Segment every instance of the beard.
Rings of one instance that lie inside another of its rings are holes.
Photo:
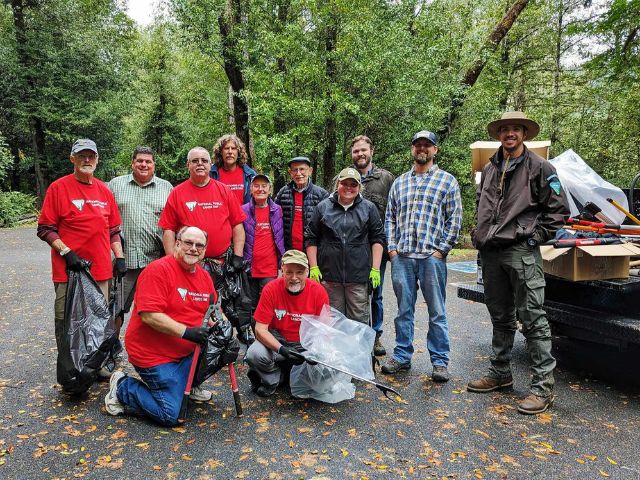
[[[419,164],[420,165],[424,165],[428,163],[433,160],[434,157],[423,154],[421,154],[414,157],[415,162]]]
[[[365,157],[360,157],[356,160],[355,164],[357,168],[362,170],[363,169],[367,168],[371,162],[372,158],[371,156],[363,156]]]
[[[303,287],[302,282],[298,282],[291,284],[287,284],[286,289],[287,287],[288,292],[293,293],[291,294],[296,294],[301,292]]]

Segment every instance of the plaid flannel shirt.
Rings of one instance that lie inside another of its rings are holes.
[[[451,250],[457,241],[462,223],[462,204],[459,185],[454,176],[433,165],[428,172],[422,175],[416,174],[414,168],[400,176],[393,184],[389,196],[385,220],[385,227],[388,243],[388,250],[404,255],[429,256],[436,250],[446,254]]]

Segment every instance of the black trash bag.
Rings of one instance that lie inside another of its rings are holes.
[[[222,310],[233,326],[239,329],[247,326],[251,323],[240,317],[239,311],[244,304],[246,308],[250,308],[251,302],[248,292],[249,292],[248,277],[244,268],[239,272],[229,272],[224,265],[209,259],[205,259],[204,264],[205,269],[209,272],[214,282],[215,288],[221,300]],[[229,262],[234,252],[230,248],[225,254],[225,263]]]
[[[236,361],[238,355],[240,346],[238,340],[233,335],[233,328],[229,321],[218,321],[212,329],[207,341],[206,352],[203,348],[198,360],[198,364],[194,380],[194,384],[198,385],[220,370],[225,366]]]
[[[112,313],[102,292],[89,272],[90,262],[87,261],[82,271],[68,271],[68,279],[63,327],[63,341],[58,355],[57,370],[57,379],[66,393],[79,394],[86,392],[96,379],[98,370],[104,366],[111,357],[118,338]]]

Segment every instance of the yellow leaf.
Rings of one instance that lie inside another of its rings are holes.
[[[184,454],[180,457],[184,460],[185,460],[189,461],[193,459],[192,458],[191,456],[187,454]]]
[[[609,477],[610,475],[610,474],[603,470],[599,469],[599,473],[604,477]]]
[[[290,440],[288,444],[289,448],[294,448],[295,444],[293,441],[294,440]]]
[[[607,461],[613,465],[617,465],[617,462],[612,459],[609,457],[607,457]]]
[[[488,439],[490,438],[490,435],[480,430],[476,429],[474,429],[474,432]]]
[[[577,462],[581,464],[585,464],[586,462],[583,460],[579,458],[577,458],[576,461]]]
[[[186,428],[184,427],[176,427],[172,428],[173,431],[179,433],[184,433],[186,432]]]
[[[343,448],[341,448],[341,453],[343,457],[345,457],[349,455],[349,454],[348,450],[347,450]]]
[[[151,468],[156,471],[160,471],[161,469],[162,468],[158,465],[155,465]]]
[[[149,447],[149,443],[147,442],[142,442],[144,443],[139,443],[134,446],[144,449],[150,448]]]
[[[297,429],[299,433],[307,433],[313,430],[311,429],[313,428],[305,427],[299,427]]]
[[[594,461],[597,459],[597,456],[592,455],[588,455],[584,454],[586,455],[582,455],[589,460]]]

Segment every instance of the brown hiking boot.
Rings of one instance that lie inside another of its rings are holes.
[[[375,357],[376,356],[382,356],[386,355],[386,350],[384,346],[382,344],[380,340],[380,336],[376,336],[374,345],[373,349]]]
[[[508,387],[513,385],[513,381],[511,376],[500,380],[491,377],[485,376],[477,380],[472,381],[467,384],[467,390],[472,392],[481,393],[485,393],[503,388]]]
[[[532,415],[539,414],[545,411],[552,406],[554,399],[553,394],[546,397],[539,396],[534,394],[530,394],[525,398],[518,403],[518,412],[525,414]]]

